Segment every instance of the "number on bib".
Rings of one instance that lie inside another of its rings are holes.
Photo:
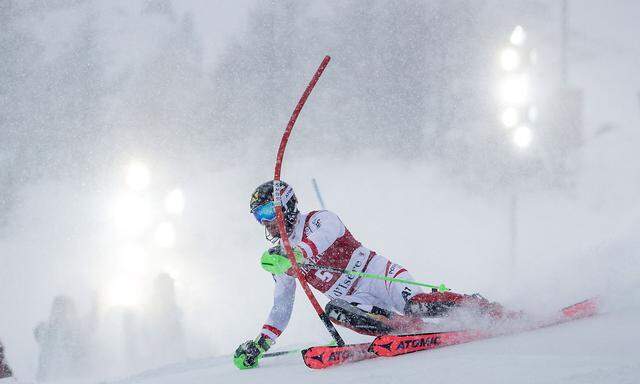
[[[332,280],[334,276],[333,273],[329,272],[330,271],[317,270],[315,274],[316,276],[317,277],[324,282],[328,282]]]

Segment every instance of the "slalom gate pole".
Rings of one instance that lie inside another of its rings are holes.
[[[325,210],[325,206],[320,192],[319,187],[315,178],[312,178],[312,182],[315,192],[320,204],[322,210]]]
[[[436,289],[440,292],[450,291],[450,288],[446,287],[445,284],[435,285],[404,279],[392,278],[381,275],[373,274],[342,269],[319,265],[311,263],[299,263],[298,265],[301,267],[308,267],[312,269],[318,269],[323,270],[355,276],[366,278],[388,281],[389,282],[395,282],[431,288]]]
[[[382,280],[390,282],[396,282],[425,287],[436,289],[440,292],[450,291],[444,284],[436,285],[438,286],[404,279],[390,278],[385,276],[354,271],[350,271],[348,270],[322,266],[310,263],[298,264],[302,267],[309,267],[315,269],[327,270],[332,272],[341,273],[366,278]],[[325,207],[316,179],[312,177],[312,183],[321,207],[324,211]]]
[[[331,59],[330,56],[325,56],[297,104],[288,123],[281,140],[277,155],[274,173],[274,201],[280,238],[284,246],[285,251],[293,267],[295,274],[311,304],[338,346],[344,346],[344,341],[314,296],[305,279],[296,261],[286,230],[281,199],[281,185],[280,181],[282,164],[288,140],[297,119],[309,95]]]

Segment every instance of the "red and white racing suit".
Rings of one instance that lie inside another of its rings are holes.
[[[414,280],[405,268],[366,248],[357,241],[341,221],[337,215],[325,210],[299,214],[289,239],[292,245],[301,248],[306,263],[346,270],[382,275],[393,278]],[[302,268],[303,275],[308,283],[331,299],[343,299],[366,310],[370,305],[402,313],[407,300],[422,291],[417,287],[399,283],[392,283],[381,280],[365,279],[355,276],[316,269]],[[288,324],[293,308],[296,285],[293,269],[285,274],[274,277],[275,282],[274,303],[268,318],[262,329],[262,334],[275,341]]]

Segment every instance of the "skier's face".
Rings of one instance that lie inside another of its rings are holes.
[[[262,222],[265,227],[267,230],[270,236],[274,237],[278,237],[279,233],[276,219],[271,221],[264,221]]]

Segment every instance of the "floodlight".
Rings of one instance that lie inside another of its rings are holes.
[[[119,252],[117,260],[118,265],[118,269],[127,273],[140,274],[144,273],[146,270],[146,262],[147,254],[144,248],[138,244],[129,244],[122,248]]]
[[[144,231],[148,226],[151,220],[151,208],[148,202],[143,198],[134,194],[129,193],[120,196],[116,201],[113,214],[115,220],[116,228],[122,233],[128,235],[137,235]]]
[[[500,98],[503,103],[509,105],[517,105],[525,103],[529,96],[529,79],[527,75],[522,74],[518,75],[511,75],[504,79],[500,86]]]
[[[514,28],[514,29],[510,37],[510,42],[515,45],[517,46],[521,46],[524,42],[526,38],[526,34],[524,28],[519,25]]]
[[[138,161],[134,161],[128,166],[126,178],[127,185],[132,189],[136,191],[140,191],[145,189],[149,185],[150,179],[150,171],[146,165]]]
[[[117,306],[132,307],[140,304],[141,298],[141,291],[142,287],[140,281],[140,279],[131,277],[120,276],[110,282],[111,283],[107,286],[106,297],[108,306]]]
[[[501,52],[500,57],[500,61],[502,69],[506,71],[514,71],[519,67],[521,63],[521,59],[520,54],[516,49],[512,48],[506,48]]]
[[[513,140],[515,145],[520,148],[526,148],[530,146],[533,137],[532,132],[530,128],[526,126],[520,126],[514,131]]]
[[[501,115],[501,120],[504,126],[508,128],[511,128],[517,125],[519,121],[519,113],[517,109],[512,107],[507,107],[509,108],[504,109]]]
[[[173,224],[169,222],[162,222],[158,227],[155,233],[155,239],[157,244],[161,247],[166,248],[170,248],[174,246],[176,238],[175,231]]]

